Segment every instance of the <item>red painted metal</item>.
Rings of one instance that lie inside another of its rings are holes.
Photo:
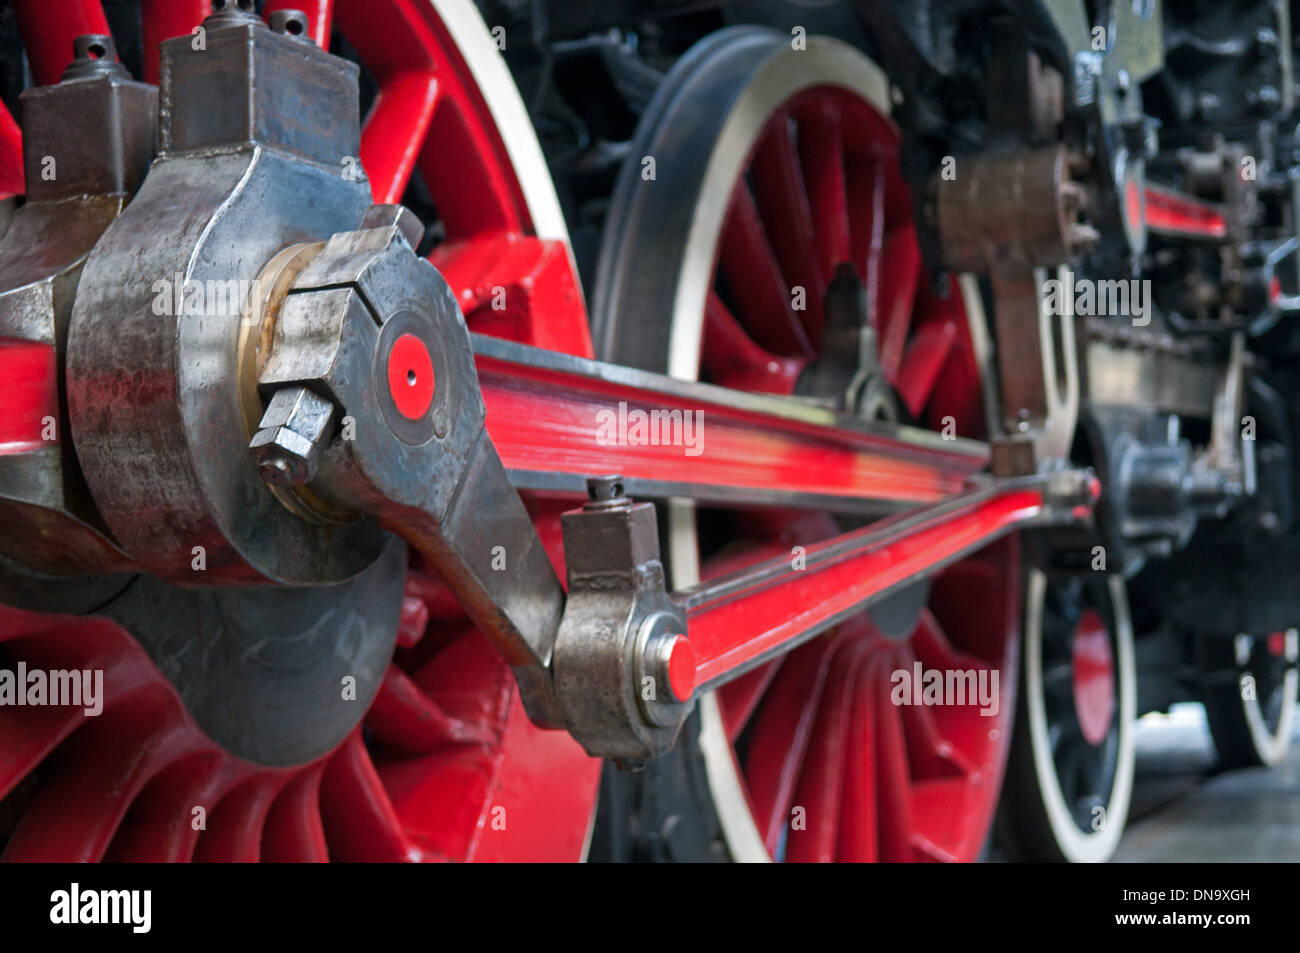
[[[141,5],[142,55],[142,81],[154,84],[159,83],[160,54],[159,45],[165,40],[180,36],[191,35],[211,11],[212,7],[210,0],[143,0]]]
[[[750,745],[752,753],[745,768],[749,796],[758,828],[770,853],[775,853],[788,823],[788,810],[803,766],[826,680],[839,643],[833,638],[818,640],[796,650],[787,657],[774,663],[762,711],[754,721]]]
[[[437,246],[429,258],[458,293],[458,298],[471,330],[494,337],[500,337],[541,348],[588,356],[592,353],[584,301],[567,247],[561,242],[506,232],[496,232]]]
[[[795,297],[784,276],[748,185],[743,179],[735,188],[720,247],[720,266],[739,311],[763,315],[758,326],[767,329],[766,335],[755,338],[761,346],[775,353],[812,356],[812,347],[805,329],[795,312]]]
[[[807,359],[800,357],[781,357],[763,349],[744,330],[718,294],[711,293],[706,306],[704,345],[701,356],[701,370],[707,379],[721,386],[741,390],[788,395],[793,393],[799,376],[807,365]]]
[[[21,131],[7,108],[0,104],[0,201],[25,192],[25,174],[23,164],[21,141]]]
[[[1196,199],[1171,189],[1147,183],[1144,191],[1146,224],[1149,230],[1165,234],[1204,238],[1224,238],[1227,233],[1226,219],[1221,208],[1216,205]]]
[[[415,70],[391,76],[381,88],[366,119],[361,145],[361,161],[371,180],[372,193],[378,203],[399,203],[414,170],[434,116],[439,94],[438,74],[431,70]]]
[[[432,404],[435,391],[435,375],[431,357],[424,343],[415,335],[403,334],[394,341],[388,356],[387,367],[387,384],[395,405],[402,415],[412,420],[421,418]]]
[[[20,32],[34,79],[38,85],[48,85],[58,82],[64,70],[74,57],[73,40],[80,34],[106,34],[110,31],[99,0],[15,0],[14,7]]]
[[[690,601],[687,611],[689,631],[698,659],[696,679],[703,686],[723,680],[786,645],[797,642],[802,633],[820,630],[859,604],[925,572],[990,543],[1043,512],[1042,492],[1016,488],[926,521],[895,537],[875,541],[906,515],[804,547],[805,568],[794,567],[786,555],[728,577],[715,578],[703,585],[710,590],[767,568],[783,571],[779,577],[713,598]],[[798,614],[788,611],[793,604],[804,607]],[[838,547],[855,546],[850,552],[837,552]]]
[[[696,674],[697,660],[691,641],[684,636],[680,635],[674,638],[667,666],[667,677],[672,695],[677,700],[684,701],[691,698],[696,688]]]
[[[910,337],[918,283],[921,277],[921,258],[914,227],[910,225],[895,231],[886,238],[883,250],[878,308],[879,359],[882,373],[892,383],[896,384],[901,373],[905,348]]]
[[[626,478],[689,483],[699,487],[733,487],[886,500],[896,504],[932,502],[958,494],[967,478],[986,464],[985,454],[920,447],[902,440],[769,416],[732,407],[724,390],[710,400],[684,398],[586,374],[478,353],[478,373],[487,408],[489,433],[508,469],[554,474],[617,472]],[[685,446],[642,444],[614,439],[636,413],[675,411],[701,413],[699,453],[688,453]]]
[[[1077,621],[1072,640],[1072,682],[1074,706],[1082,734],[1089,744],[1096,746],[1105,740],[1115,714],[1114,665],[1109,636],[1104,620],[1095,609],[1086,608]]]
[[[811,203],[789,122],[770,124],[755,153],[751,171],[751,179],[755,195],[760,197],[763,222],[782,272],[787,275],[792,286],[805,288],[811,302],[819,302],[824,298],[828,276],[823,273],[815,244],[802,240],[814,232]],[[821,315],[815,307],[803,312],[805,329],[814,340],[820,328]],[[705,354],[711,352],[706,341]]]
[[[935,501],[957,494],[968,477],[987,463],[986,448],[975,445],[922,445],[906,438],[830,426],[734,405],[731,393],[715,388],[697,388],[686,395],[654,382],[607,375],[605,366],[577,361],[565,366],[540,362],[527,352],[480,349],[475,361],[488,409],[489,431],[508,468],[555,474],[597,472],[602,461],[630,478],[688,481],[700,486],[732,486],[920,502]],[[642,445],[632,441],[621,447],[602,433],[602,415],[624,419],[650,412],[697,412],[706,420],[707,444],[691,455],[681,446]]]
[[[56,423],[59,419],[56,356],[52,345],[0,337],[0,378],[4,383],[5,414],[0,414],[0,455],[29,452],[58,436]]]
[[[850,261],[850,230],[845,167],[843,117],[832,100],[810,99],[799,115],[799,155],[811,203],[815,244],[819,254],[822,275],[828,282],[838,265]]]
[[[895,381],[895,385],[909,413],[914,417],[919,416],[932,393],[942,371],[957,343],[958,329],[950,321],[940,321],[927,324],[919,328],[911,341],[907,345]]]

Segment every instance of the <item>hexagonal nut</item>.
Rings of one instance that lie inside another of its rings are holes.
[[[330,438],[334,407],[329,400],[304,387],[289,387],[276,391],[249,446],[250,456],[264,481],[277,486],[291,486],[307,483],[314,477],[321,455]]]

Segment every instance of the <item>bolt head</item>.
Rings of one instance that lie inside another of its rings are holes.
[[[250,457],[265,482],[278,486],[304,485],[314,477],[321,453],[329,440],[334,410],[332,402],[305,388],[296,387],[279,390],[273,397],[249,446]]]

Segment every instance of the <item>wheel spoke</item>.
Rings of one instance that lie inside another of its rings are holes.
[[[358,729],[329,760],[320,787],[320,801],[331,857],[343,861],[399,862],[409,860],[415,852],[403,834],[402,826],[365,748]]]
[[[879,328],[878,299],[884,248],[885,198],[885,166],[880,160],[854,162],[849,165],[846,173],[851,217],[851,260],[859,272],[868,291],[868,304],[870,324]]]
[[[926,668],[943,670],[987,667],[986,663],[979,659],[968,655],[953,647],[942,628],[928,608],[922,610],[912,637],[912,644],[916,657],[920,659]]]
[[[877,788],[881,860],[894,862],[914,859],[912,842],[914,827],[911,791],[912,778],[899,708],[894,706],[887,693],[878,691],[876,698]],[[878,669],[873,677],[887,681],[890,664],[887,656],[877,661]]]
[[[155,85],[159,83],[160,57],[159,45],[165,40],[178,36],[191,34],[195,27],[201,24],[212,8],[210,0],[143,0],[141,7],[142,67],[142,80]]]
[[[249,770],[237,766],[215,750],[182,758],[158,773],[143,790],[131,807],[114,837],[105,859],[111,862],[188,862],[192,857],[201,833],[195,826],[195,807],[201,807],[207,813],[232,786],[245,778]]]
[[[390,666],[374,702],[367,716],[367,725],[377,741],[397,751],[412,754],[428,753],[449,744],[464,743],[489,743],[495,735],[488,727],[452,717],[422,692],[415,682],[395,666]]]
[[[319,791],[324,765],[318,764],[294,778],[276,798],[265,821],[261,850],[261,859],[268,862],[327,862],[329,857],[319,804]]]
[[[434,72],[415,71],[397,74],[384,82],[365,121],[361,144],[361,161],[370,179],[373,197],[376,203],[399,203],[406,189],[429,131],[438,101],[439,84]]]
[[[725,387],[767,393],[792,394],[799,375],[807,364],[804,358],[779,357],[763,349],[747,334],[719,296],[711,292],[706,308],[705,339],[701,360],[705,380]]]
[[[848,194],[844,164],[844,138],[840,115],[831,104],[823,102],[801,114],[799,118],[799,155],[810,198],[822,274],[828,281],[838,264],[849,261],[851,253],[849,233]]]
[[[956,328],[945,322],[923,323],[906,348],[897,377],[896,386],[910,414],[915,418],[919,418],[933,392],[941,370],[952,352],[956,342]]]
[[[20,32],[34,79],[38,85],[51,85],[59,81],[64,70],[73,58],[73,42],[76,36],[87,34],[109,34],[109,29],[100,0],[15,0],[14,4]]]
[[[25,188],[21,131],[6,107],[0,104],[0,200],[25,193]]]
[[[795,146],[790,121],[772,123],[756,151],[751,172],[755,199],[773,245],[774,252],[789,286],[805,288],[810,307],[803,313],[805,328],[813,341],[817,339],[822,319],[820,303],[824,300],[827,278],[819,264],[812,210]]]
[[[952,763],[961,766],[969,778],[978,775],[982,766],[990,764],[1001,738],[992,731],[1000,722],[998,718],[982,716],[974,706],[959,707],[946,705],[926,710],[933,721],[936,735],[948,748],[948,757]],[[923,611],[911,641],[911,647],[925,668],[942,671],[959,670],[975,670],[977,679],[981,671],[985,671],[988,687],[992,688],[992,673],[999,670],[978,658],[958,651],[952,647],[942,627],[928,609]],[[998,714],[1004,718],[1010,715],[1006,708],[1009,699],[1014,697],[1011,685],[1004,683],[1003,672],[999,671],[998,688]]]
[[[457,295],[471,330],[551,350],[569,350],[575,346],[573,329],[581,328],[580,352],[591,354],[584,300],[573,271],[567,247],[563,243],[501,231],[466,240],[441,243],[430,256],[431,262],[440,270]]]
[[[987,783],[981,778],[948,778],[917,781],[912,788],[912,809],[916,827],[912,839],[913,850],[920,859],[950,863],[979,850],[986,821],[972,817],[972,787]],[[944,849],[945,844],[954,849]]]
[[[208,818],[208,828],[200,838],[194,854],[194,861],[216,863],[256,863],[262,859],[262,838],[268,814],[274,801],[286,783],[287,775],[266,773],[257,775],[244,782],[222,798]]]
[[[719,704],[722,712],[725,733],[729,741],[734,743],[743,731],[785,659],[777,658],[720,687],[717,691]]]
[[[1013,665],[1020,618],[1020,586],[1007,578],[1018,562],[1018,543],[1010,537],[951,567],[934,579],[931,585],[930,610],[939,628],[948,627],[961,634],[961,651],[979,664],[1001,668]]]
[[[0,710],[0,800],[7,796],[58,744],[84,722],[85,716],[81,710],[72,708],[47,707],[31,709],[7,708]]]
[[[756,822],[769,852],[775,854],[790,817],[791,802],[819,706],[829,667],[839,643],[833,637],[814,641],[791,654],[774,680],[755,723],[749,744],[750,755],[745,766],[745,775]]]
[[[765,349],[782,354],[798,354],[811,358],[813,350],[803,326],[796,316],[789,287],[783,275],[747,184],[743,180],[735,187],[721,245],[719,265],[726,279],[739,319],[756,342]]]
[[[862,642],[848,643],[836,653],[822,696],[812,736],[793,801],[793,810],[803,809],[806,830],[791,829],[788,837],[786,859],[795,862],[830,862],[835,859],[839,834],[846,768],[847,748],[854,691],[864,658]]]
[[[975,771],[974,765],[939,731],[934,710],[924,705],[904,705],[899,708],[912,776],[917,781],[947,778],[969,775]],[[916,658],[910,645],[904,644],[899,648],[898,668],[910,671]],[[967,699],[967,704],[973,704],[974,699]]]
[[[836,860],[844,862],[874,862],[879,860],[880,841],[878,813],[878,802],[880,759],[876,734],[878,682],[887,664],[882,667],[879,658],[872,658],[863,665],[853,687],[849,733],[847,737],[844,800],[841,811]]]
[[[897,386],[903,356],[912,322],[917,285],[921,276],[921,258],[914,227],[910,223],[891,232],[886,238],[883,253],[881,282],[877,313],[881,322],[879,329],[881,370],[888,381]]]
[[[129,805],[146,783],[160,770],[177,757],[185,740],[181,717],[160,691],[132,698],[79,729],[59,748],[48,775],[23,815],[4,852],[4,860],[95,862],[102,858]]]

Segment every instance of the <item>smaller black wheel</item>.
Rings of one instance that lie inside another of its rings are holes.
[[[1124,828],[1132,790],[1135,758],[1136,674],[1132,629],[1123,579],[1116,575],[1050,577],[1035,569],[1028,577],[1016,720],[995,828],[996,845],[1013,861],[1101,862],[1112,856]]]
[[[1206,641],[1203,645],[1204,670],[1202,695],[1208,722],[1222,768],[1276,765],[1286,756],[1292,735],[1299,677],[1296,664],[1300,656],[1300,634],[1293,628],[1263,636],[1239,634],[1230,640],[1220,638]]]

